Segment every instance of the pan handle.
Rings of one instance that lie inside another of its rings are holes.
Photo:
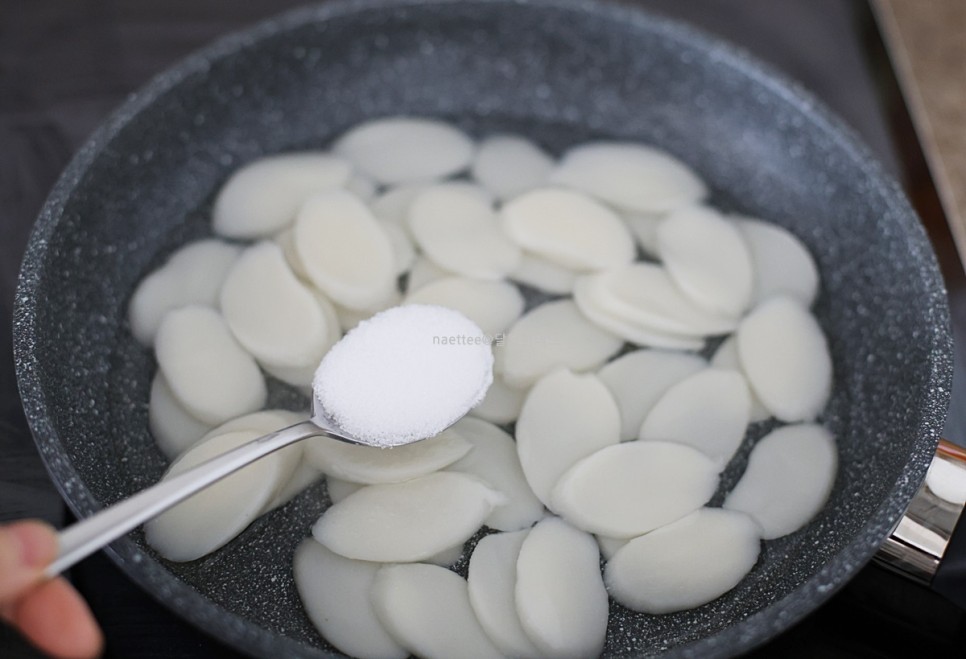
[[[966,501],[966,449],[941,438],[926,478],[904,514],[874,558],[878,564],[926,586],[935,585],[942,560],[949,548]],[[962,528],[958,536],[966,536],[966,528]]]

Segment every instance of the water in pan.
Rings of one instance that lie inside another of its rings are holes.
[[[235,609],[242,604],[244,617],[314,644],[321,640],[303,616],[292,615],[302,608],[294,591],[290,565],[294,548],[329,503],[323,485],[317,485],[286,507],[258,521],[234,543],[204,559],[188,564],[167,564],[181,578],[227,608]],[[688,626],[713,630],[731,596],[693,612],[657,617],[630,612],[612,601],[607,651],[611,654],[659,649],[669,630],[680,629],[685,619]],[[120,328],[110,378],[112,392],[109,396],[111,426],[120,427],[131,422],[131,410],[136,410],[134,424],[146,429],[146,405],[153,361],[149,353],[135,343],[119,317]],[[485,118],[450,118],[478,135],[497,131],[525,133],[558,154],[568,144],[609,136],[578,125],[542,123],[492,115]],[[132,492],[156,481],[167,464],[154,448],[152,438],[145,432],[112,437]],[[795,555],[794,542],[787,539],[767,543],[750,581],[739,586],[736,593],[758,591],[763,579],[774,578],[785,572],[782,556]],[[151,260],[155,264],[187,240],[209,234],[211,198],[188,215],[185,222],[167,235],[168,242]],[[754,425],[736,457],[725,472],[713,504],[717,506],[744,471],[748,455],[755,442],[775,426],[774,421]],[[309,401],[291,388],[272,380],[270,406],[306,410]],[[719,207],[745,210],[739,202],[719,192],[712,201]],[[524,287],[528,309],[548,299],[548,295]],[[843,426],[834,401],[825,420],[834,428]],[[465,576],[470,550],[453,569]],[[325,146],[325,139],[320,141],[296,146]],[[484,531],[471,540],[466,549],[471,550]],[[707,357],[714,352],[712,346],[704,351]]]
[[[259,154],[323,144],[364,117],[404,112],[449,117],[477,135],[506,130],[527,134],[554,152],[592,137],[626,137],[667,147],[697,169],[716,192],[715,203],[785,223],[808,244],[820,264],[824,287],[815,311],[828,334],[837,370],[836,389],[824,420],[840,438],[842,469],[828,509],[803,532],[768,544],[754,573],[730,594],[698,610],[654,618],[612,608],[606,653],[617,656],[655,652],[710,636],[789,594],[858,534],[873,511],[887,501],[922,428],[935,420],[922,412],[944,393],[926,390],[934,325],[943,321],[930,263],[918,242],[898,239],[908,228],[903,211],[831,133],[815,129],[799,109],[714,57],[704,57],[657,29],[647,44],[634,24],[619,25],[598,15],[521,9],[510,17],[483,5],[465,11],[453,5],[425,15],[412,8],[367,14],[355,21],[293,27],[285,38],[267,36],[254,51],[243,51],[185,79],[115,134],[84,175],[47,247],[38,288],[38,377],[51,423],[66,447],[66,458],[50,443],[41,448],[65,491],[83,511],[93,507],[85,487],[96,501],[112,502],[156,480],[165,465],[147,432],[147,403],[152,361],[123,327],[124,309],[135,282],[175,247],[207,232],[211,195],[232,169]],[[263,653],[276,633],[313,647],[325,647],[302,613],[291,578],[291,553],[327,502],[320,485],[255,524],[227,548],[193,564],[156,564],[139,536],[116,547],[123,563],[139,563],[138,578],[205,628]],[[169,572],[235,616],[200,607],[169,576]],[[723,488],[734,484],[752,443],[748,440],[725,475]],[[275,386],[272,402],[288,408],[301,406],[290,390]],[[294,643],[285,653],[303,653]],[[71,477],[71,464],[84,482]]]

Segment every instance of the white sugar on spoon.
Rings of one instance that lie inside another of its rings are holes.
[[[54,576],[139,525],[256,460],[309,437],[323,436],[351,443],[385,447],[400,446],[434,436],[461,418],[484,397],[492,379],[493,358],[489,340],[475,324],[456,311],[430,305],[410,305],[382,311],[347,334],[324,358],[315,376],[312,418],[244,444],[169,479],[163,481],[68,528],[59,534],[59,555],[45,570],[45,576]]]
[[[322,361],[313,384],[315,399],[330,421],[361,443],[384,447],[404,444],[435,435],[454,423],[482,399],[492,381],[493,356],[488,339],[477,326],[458,312],[434,305],[409,305],[384,311],[361,323],[332,348]]]

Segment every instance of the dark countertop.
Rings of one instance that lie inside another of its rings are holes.
[[[11,350],[11,309],[19,262],[34,218],[61,169],[100,121],[132,91],[188,53],[222,35],[300,3],[289,0],[239,0],[230,4],[211,0],[141,0],[135,3],[107,0],[0,1],[0,474],[0,521],[34,515],[62,525],[67,514],[36,455],[17,397]],[[940,214],[931,212],[928,175],[914,169],[916,146],[890,84],[890,73],[866,6],[853,0],[653,0],[637,3],[689,21],[745,47],[798,80],[853,126],[889,169],[906,184],[928,224],[949,281],[955,317],[966,320],[963,270]],[[817,613],[760,652],[765,657],[842,656],[953,656],[955,648],[966,647],[964,613],[940,601],[935,595],[868,567],[853,583]],[[81,563],[71,574],[105,627],[110,657],[237,657],[173,616],[126,580],[102,554]],[[0,626],[0,657],[37,657],[8,629]],[[955,406],[946,435],[961,444],[966,438],[966,406]],[[957,330],[966,330],[966,322],[959,320]]]

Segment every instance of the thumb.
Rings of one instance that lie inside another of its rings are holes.
[[[40,580],[43,568],[55,558],[57,553],[57,538],[52,527],[42,522],[31,520],[0,526],[0,605],[16,600],[18,596]]]

